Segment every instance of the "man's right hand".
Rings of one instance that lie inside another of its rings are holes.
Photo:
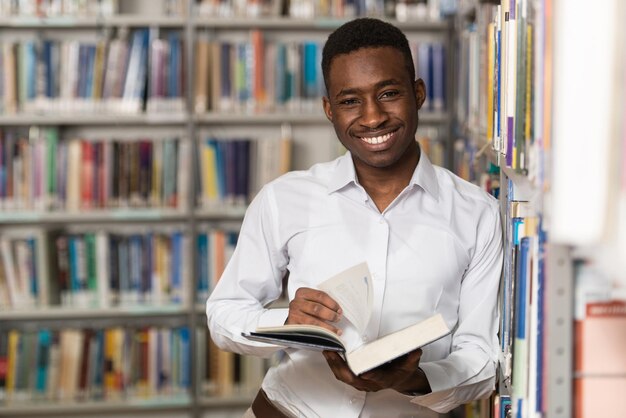
[[[296,291],[294,299],[289,302],[289,313],[285,324],[302,324],[317,325],[325,328],[341,336],[341,330],[332,325],[340,320],[342,312],[340,306],[329,296],[324,292],[315,289],[303,287]]]

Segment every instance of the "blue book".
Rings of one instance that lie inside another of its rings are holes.
[[[249,184],[250,167],[249,148],[250,140],[244,139],[233,141],[234,165],[234,195],[237,203],[242,204],[247,203]]]
[[[81,289],[81,286],[78,272],[79,268],[78,263],[78,237],[74,236],[69,236],[68,239],[69,263],[69,288],[71,291],[73,293]]]
[[[178,332],[180,340],[180,353],[179,351],[180,359],[180,387],[184,389],[189,389],[191,384],[191,365],[190,360],[191,356],[190,347],[190,336],[189,329],[185,327],[178,328]]]
[[[27,41],[25,45],[26,75],[27,84],[26,85],[26,96],[27,100],[32,100],[36,98],[37,74],[37,49],[34,41]]]
[[[318,84],[317,79],[318,75],[317,50],[317,43],[310,41],[304,42],[304,51],[303,58],[304,62],[303,66],[304,72],[304,97],[308,99],[313,99],[317,97],[318,91]]]
[[[49,353],[52,340],[50,331],[44,329],[39,331],[38,338],[37,356],[36,365],[35,392],[40,395],[45,395],[47,388],[48,371],[49,361]]]
[[[178,88],[181,76],[180,71],[180,59],[181,47],[180,36],[178,32],[171,32],[168,37],[169,48],[170,52],[169,57],[169,70],[167,84],[168,82],[167,97],[180,97],[181,93]]]
[[[446,73],[445,62],[445,49],[443,44],[439,42],[431,44],[432,58],[432,110],[437,111],[443,111],[445,107],[445,82],[446,78],[445,71]]]
[[[147,233],[142,236],[143,242],[142,246],[143,250],[142,253],[141,272],[141,294],[145,296],[150,294],[152,290],[152,276],[153,254],[153,235],[152,231]]]
[[[95,60],[96,50],[96,45],[86,45],[86,77],[84,94],[83,98],[91,99],[93,96],[93,80]]]
[[[130,271],[129,280],[129,289],[131,297],[135,300],[139,299],[142,279],[141,275],[142,253],[143,252],[142,245],[142,236],[138,234],[134,234],[129,237],[129,273]]]
[[[104,371],[105,367],[104,342],[104,330],[100,329],[95,331],[93,339],[93,344],[95,344],[96,350],[95,359],[96,365],[94,368],[94,373],[91,384],[92,391],[91,392],[94,399],[101,399],[104,395]]]
[[[37,254],[37,240],[33,237],[29,237],[26,241],[29,249],[30,257],[30,265],[29,263],[30,271],[30,291],[35,300],[37,300],[39,293],[38,271]]]
[[[42,54],[42,60],[44,67],[45,92],[45,96],[49,98],[53,98],[53,70],[52,66],[53,42],[49,40],[43,41]]]
[[[220,199],[220,201],[224,201],[227,195],[226,180],[226,169],[225,154],[223,145],[224,141],[222,140],[213,140],[212,144],[215,148],[216,161],[217,165],[218,194]]]
[[[182,266],[183,262],[182,257],[183,237],[182,232],[176,231],[171,236],[171,271],[170,275],[171,279],[171,302],[179,304],[182,303],[184,296],[182,293],[184,289],[182,281]]]
[[[209,279],[208,264],[209,260],[208,247],[208,237],[206,233],[202,232],[197,235],[196,243],[197,255],[197,270],[198,274],[197,295],[197,302],[205,302],[206,297],[208,297],[209,289]]]
[[[535,388],[536,404],[536,412],[545,411],[543,393],[543,367],[544,337],[543,329],[545,294],[545,282],[546,278],[545,261],[546,254],[545,247],[547,240],[546,234],[543,230],[542,220],[540,217],[538,231],[539,231],[538,238],[538,298],[537,302],[538,306],[537,341],[537,363],[535,366],[537,371],[537,380]]]
[[[277,105],[281,105],[286,103],[287,97],[286,63],[286,45],[282,43],[278,43],[276,46],[276,63],[274,71],[275,71],[275,101]]]

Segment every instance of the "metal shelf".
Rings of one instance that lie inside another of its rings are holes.
[[[199,124],[266,124],[289,123],[309,123],[313,124],[324,123],[329,123],[324,114],[321,112],[302,113],[288,112],[274,112],[242,114],[240,113],[212,112],[194,115],[194,121]],[[421,112],[419,116],[419,120],[421,124],[436,124],[447,123],[449,119],[448,114],[443,112]]]
[[[186,315],[190,313],[190,309],[179,305],[164,305],[160,306],[152,305],[138,305],[111,308],[91,309],[85,308],[63,307],[56,307],[25,309],[7,310],[0,310],[0,321],[21,321],[40,320],[89,319],[93,318],[106,319],[112,319],[142,317],[173,317]]]
[[[73,402],[55,402],[35,401],[0,404],[0,417],[34,416],[63,415],[95,414],[110,413],[131,413],[143,411],[157,411],[186,412],[192,404],[190,395],[168,396],[162,396],[143,399],[134,399],[114,401],[113,400],[99,401]]]
[[[47,212],[25,211],[0,211],[0,224],[74,224],[78,223],[140,221],[148,222],[153,221],[185,221],[188,217],[187,213],[179,210],[153,209],[102,209],[102,210],[78,212]]]
[[[64,29],[79,29],[117,26],[126,27],[146,27],[151,26],[181,28],[186,25],[186,18],[174,16],[158,16],[130,15],[121,14],[108,17],[75,17],[71,16],[53,17],[48,17],[26,16],[4,18],[0,19],[0,28],[4,28],[19,29],[19,28],[30,29],[61,28]]]
[[[240,395],[236,396],[222,397],[201,396],[198,400],[198,405],[201,407],[243,407],[247,408],[253,401],[254,395]]]
[[[239,17],[221,18],[213,17],[198,17],[193,22],[193,26],[203,28],[228,29],[245,29],[288,30],[315,30],[326,31],[334,29],[347,22],[350,19],[328,18],[323,17],[308,19],[300,19],[285,17],[244,18]],[[393,20],[388,21],[404,30],[433,32],[434,31],[447,31],[450,27],[450,22],[446,21],[416,21],[400,22]]]
[[[65,125],[69,126],[100,125],[121,125],[125,126],[132,125],[183,125],[187,123],[189,119],[187,115],[183,113],[167,113],[151,114],[145,113],[133,115],[126,114],[94,113],[90,113],[56,114],[52,113],[42,114],[18,114],[9,115],[0,115],[0,126],[9,125]]]

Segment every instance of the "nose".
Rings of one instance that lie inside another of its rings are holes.
[[[388,114],[387,113],[379,101],[375,100],[368,100],[363,103],[361,118],[361,124],[366,127],[372,129],[377,128],[384,124],[388,118]]]

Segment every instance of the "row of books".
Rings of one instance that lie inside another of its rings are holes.
[[[538,82],[537,78],[542,77],[543,55],[534,50],[543,43],[542,32],[536,29],[535,24],[540,21],[534,18],[535,8],[527,2],[503,2],[501,6],[484,5],[477,7],[476,22],[463,30],[460,39],[459,61],[461,66],[458,72],[459,97],[456,108],[459,119],[476,131],[484,141],[491,142],[493,149],[503,156],[503,163],[520,172],[527,173],[532,182],[539,184],[543,174],[540,169],[541,141],[543,134],[539,116],[542,111],[542,97],[533,93]]]
[[[116,14],[119,9],[119,0],[47,0],[43,1],[39,0],[5,0],[0,3],[0,16],[7,17],[45,17],[49,18],[62,17],[93,17],[110,16]]]
[[[251,112],[284,110],[293,111],[320,111],[320,98],[326,94],[321,67],[321,55],[323,44],[317,41],[284,42],[267,39],[263,31],[252,30],[248,42],[213,41],[206,37],[200,37],[196,44],[194,111],[200,113],[210,111],[230,111]],[[445,48],[442,42],[425,42],[411,41],[411,47],[417,74],[426,84],[427,98],[422,109],[428,111],[443,111],[445,107],[446,87]]]
[[[190,333],[187,327],[170,328],[151,326],[133,328],[127,327],[67,329],[0,330],[0,378],[0,400],[7,404],[12,403],[40,401],[66,401],[111,400],[123,398],[145,398],[189,392],[191,380],[190,355]]]
[[[44,230],[13,230],[0,236],[0,309],[25,309],[57,305],[81,308],[107,308],[112,306],[133,307],[142,306],[187,305],[191,277],[188,266],[189,242],[188,235],[180,229],[169,231],[161,229],[145,231],[100,230],[48,232]]]
[[[228,231],[217,229],[212,229],[198,232],[196,239],[197,263],[197,283],[196,302],[204,304],[217,283],[233,253],[237,242],[238,236],[237,232]]]
[[[204,329],[197,329],[197,339],[199,347],[199,352],[204,354],[200,359],[197,368],[201,382],[200,386],[200,393],[205,396],[217,396],[221,397],[238,396],[252,396],[258,391],[266,371],[272,365],[279,361],[282,353],[277,354],[270,358],[264,358],[253,356],[244,356],[221,350],[211,340],[208,330]]]
[[[251,18],[279,16],[287,16],[300,19],[327,18],[337,18],[348,19],[363,16],[396,19],[400,21],[415,20],[427,20],[436,21],[441,20],[444,16],[453,12],[453,2],[429,0],[425,1],[417,1],[395,0],[389,1],[377,0],[373,1],[359,0],[296,0],[286,1],[282,0],[246,1],[220,0],[201,0],[197,6],[198,15],[204,16],[225,18],[238,17],[247,17]]]
[[[195,113],[202,113],[208,110],[249,112],[278,110],[299,111],[319,111],[324,88],[320,65],[321,59],[322,43],[317,41],[294,41],[286,42],[266,40],[262,31],[252,30],[248,41],[237,42],[231,41],[213,41],[206,37],[199,38],[196,45],[194,108]]]
[[[92,140],[75,138],[67,140],[60,139],[56,128],[32,128],[27,130],[0,130],[0,210],[35,210],[39,211],[56,210],[74,211],[110,208],[144,208],[149,207],[182,209],[186,206],[189,178],[188,171],[181,167],[188,167],[191,143],[184,139]]]
[[[545,270],[544,261],[545,257],[546,235],[542,227],[541,220],[529,202],[519,200],[516,196],[516,187],[512,180],[507,180],[505,200],[506,201],[504,231],[504,257],[503,280],[501,290],[501,307],[502,311],[500,330],[501,349],[504,357],[503,372],[505,379],[512,387],[512,409],[519,418],[539,417],[545,409],[544,388],[546,381],[544,377],[544,328]]]
[[[154,111],[182,111],[184,91],[183,45],[179,31],[171,31],[165,39],[160,39],[147,29],[136,29],[129,35],[121,29],[116,38],[93,41],[34,39],[0,42],[0,113],[33,112],[50,112],[63,113],[107,111],[113,113],[136,113],[144,110],[145,106]],[[176,107],[162,108],[164,99],[176,103]],[[143,104],[147,80],[149,80],[147,104]]]
[[[199,178],[197,192],[197,202],[199,208],[208,209],[219,207],[241,207],[247,204],[263,185],[269,182],[290,169],[292,141],[290,137],[290,128],[283,129],[283,138],[263,138],[256,140],[251,139],[223,138],[210,137],[200,142],[198,156]]]

